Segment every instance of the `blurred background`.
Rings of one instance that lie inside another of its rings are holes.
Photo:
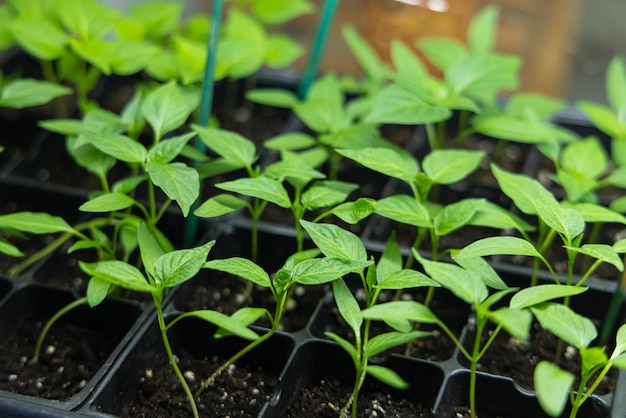
[[[539,92],[566,99],[571,102],[582,99],[605,103],[604,76],[609,60],[616,55],[626,56],[626,1],[621,0],[423,0],[341,0],[320,71],[332,71],[342,74],[359,74],[359,69],[341,38],[341,26],[350,22],[366,38],[382,57],[387,58],[391,39],[398,38],[411,45],[419,38],[431,36],[452,36],[464,41],[468,23],[476,10],[488,4],[496,4],[501,8],[498,51],[521,55],[525,61],[522,70],[522,90]],[[311,14],[291,21],[282,28],[308,47],[317,24],[317,14]],[[186,2],[188,11],[211,11],[211,0],[180,0]],[[142,0],[107,0],[121,8]],[[305,59],[300,59],[292,70],[299,71],[304,65]],[[325,0],[312,0],[320,11]]]

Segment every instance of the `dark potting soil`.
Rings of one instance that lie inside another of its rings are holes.
[[[275,310],[275,301],[269,289],[255,285],[249,289],[249,281],[218,271],[213,271],[211,275],[202,275],[185,284],[180,296],[176,295],[175,302],[176,308],[185,311],[204,309],[216,310],[228,315],[245,306],[260,307],[266,308],[273,314]],[[326,285],[305,286],[297,284],[291,296],[286,303],[286,308],[278,330],[293,332],[305,328],[314,311],[321,299],[325,294]],[[269,322],[265,316],[256,323],[260,326],[269,326]],[[244,295],[249,291],[249,299]]]
[[[67,401],[84,387],[109,356],[119,342],[119,338],[66,323],[58,323],[52,327],[44,343],[39,362],[33,365],[31,361],[36,341],[43,324],[42,320],[30,320],[23,323],[17,332],[0,345],[0,390],[61,401]]]
[[[200,417],[236,417],[247,418],[257,416],[265,402],[270,400],[277,382],[277,376],[266,373],[260,369],[252,368],[239,363],[231,366],[216,379],[214,384],[210,386],[195,398]],[[132,418],[187,418],[191,416],[191,407],[169,363],[165,360],[153,369],[146,369],[142,381],[140,392],[135,402],[124,407],[121,416]],[[203,380],[209,377],[213,371],[222,365],[223,359],[215,358],[198,358],[182,349],[177,351],[178,364],[193,393],[197,392]]]
[[[511,377],[521,386],[533,391],[533,374],[536,364],[542,360],[554,361],[559,342],[557,337],[542,328],[535,321],[532,328],[530,341],[513,338],[504,331],[499,333],[479,364],[479,370],[494,374]],[[564,343],[562,347],[563,352],[559,366],[571,372],[576,376],[580,375],[581,361],[577,349]],[[618,373],[617,369],[612,369],[605,377],[594,393],[599,396],[610,392],[614,389]],[[578,378],[575,383],[575,387],[578,387]]]
[[[325,377],[316,386],[304,388],[301,394],[292,404],[286,413],[285,418],[334,418],[338,417],[341,409],[350,397],[352,390],[352,386],[343,384],[333,377]],[[377,384],[365,384],[359,395],[357,417],[388,417],[403,418],[407,417],[418,418],[432,417],[430,407],[414,403],[406,399],[393,397]]]

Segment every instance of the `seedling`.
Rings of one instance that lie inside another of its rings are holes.
[[[455,110],[461,111],[459,133],[464,132],[467,126],[469,112],[476,113],[496,105],[497,94],[504,89],[515,89],[518,83],[518,70],[521,64],[519,57],[505,55],[494,52],[495,36],[499,11],[496,7],[490,6],[482,9],[475,15],[469,27],[467,36],[468,46],[452,39],[424,39],[419,41],[417,46],[435,66],[444,73],[443,79],[428,75],[417,58],[405,48],[394,55],[394,65],[398,71],[396,81],[381,91],[365,121],[372,123],[425,124],[429,143],[431,150],[444,147],[445,122],[450,119]]]
[[[383,366],[368,364],[371,358],[393,347],[402,345],[421,337],[433,335],[429,332],[407,329],[386,332],[375,336],[370,336],[370,320],[361,317],[361,306],[342,278],[333,282],[333,293],[339,312],[354,334],[355,338],[354,344],[332,332],[326,332],[325,335],[337,342],[350,356],[353,361],[356,373],[353,391],[350,398],[341,410],[340,416],[347,416],[351,406],[352,417],[356,417],[358,395],[367,374],[394,388],[405,389],[409,386],[396,372]],[[415,270],[403,269],[401,256],[394,235],[389,240],[381,257],[376,265],[372,264],[357,271],[365,296],[365,308],[376,305],[380,292],[384,290],[395,290],[426,286],[438,286],[438,284]],[[302,223],[319,249],[328,257],[337,260],[353,261],[358,260],[367,261],[367,252],[358,236],[335,225],[327,224]]]
[[[271,277],[265,270],[249,259],[237,257],[207,261],[203,267],[228,273],[245,279],[255,284],[271,290],[276,305],[273,312],[263,309],[257,310],[268,317],[271,325],[269,330],[259,338],[250,343],[222,364],[203,384],[200,391],[212,384],[216,377],[245,354],[271,337],[278,328],[285,310],[285,306],[288,296],[296,284],[307,285],[317,285],[331,282],[349,273],[361,271],[372,263],[370,260],[358,259],[334,258],[324,253],[325,257],[315,258],[319,253],[317,249],[298,252],[288,258],[284,265]],[[313,230],[319,226],[302,221],[304,226]],[[249,323],[254,322],[259,316],[249,319]]]
[[[562,415],[569,397],[571,407],[569,417],[574,418],[583,404],[593,393],[612,367],[626,368],[626,325],[622,325],[617,332],[615,348],[609,358],[605,352],[605,347],[589,346],[597,337],[596,328],[591,320],[576,313],[563,304],[548,301],[565,295],[561,291],[567,287],[560,285],[545,285],[524,289],[511,298],[510,307],[517,309],[529,308],[542,327],[577,349],[580,355],[582,364],[580,371],[578,388],[574,388],[575,374],[562,369],[556,364],[547,360],[539,361],[534,372],[534,385],[539,403],[547,414],[556,417]],[[573,291],[581,288],[568,286]]]

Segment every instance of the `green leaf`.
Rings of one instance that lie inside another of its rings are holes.
[[[494,5],[490,5],[481,9],[475,14],[470,23],[468,30],[468,42],[472,50],[476,52],[485,53],[492,51],[495,46],[495,42],[497,38],[497,27],[499,15],[499,8]]]
[[[409,388],[410,384],[405,381],[393,370],[383,366],[375,365],[368,365],[366,370],[368,374],[387,385],[394,388],[399,389],[405,390]]]
[[[151,293],[154,289],[140,271],[135,267],[121,261],[115,260],[106,260],[93,263],[86,263],[79,260],[79,266],[86,274],[109,282],[114,285],[130,290],[147,293]]]
[[[598,139],[594,137],[589,137],[569,144],[563,149],[560,156],[561,168],[575,177],[595,179],[599,178],[608,169],[608,158],[602,145]]]
[[[250,91],[246,93],[246,98],[251,101],[257,103],[272,106],[293,109],[299,102],[297,96],[293,93],[291,91],[279,89],[268,89],[258,89]]]
[[[344,25],[342,28],[342,36],[351,53],[354,57],[367,76],[373,80],[382,81],[384,74],[384,64],[378,56],[373,48],[369,44],[356,30],[352,25]]]
[[[614,355],[617,355],[626,352],[626,324],[622,324],[618,330],[617,334],[616,335],[616,343],[614,351]]]
[[[391,41],[391,50],[390,52],[392,60],[396,70],[400,76],[410,78],[415,78],[428,77],[429,75],[427,70],[420,60],[410,47],[397,39]]]
[[[306,285],[313,285],[327,283],[340,278],[350,273],[362,272],[374,262],[366,260],[350,260],[334,259],[325,257],[321,258],[310,259],[302,261],[293,268],[292,275],[294,282],[300,283]]]
[[[183,125],[189,116],[192,110],[187,102],[178,85],[173,81],[159,87],[147,94],[141,106],[141,110],[144,116],[154,131],[154,137],[160,139],[166,134]]]
[[[523,309],[551,300],[580,294],[586,291],[587,287],[555,284],[545,284],[543,285],[538,285],[520,290],[512,297],[509,306],[513,309]]]
[[[420,39],[417,43],[418,47],[435,66],[440,69],[445,71],[449,66],[467,52],[466,46],[457,39],[445,38],[433,38]]]
[[[385,246],[376,267],[377,281],[379,282],[387,276],[387,275],[401,270],[403,266],[402,255],[399,248],[395,231],[392,231],[386,242]]]
[[[236,180],[215,184],[217,188],[244,195],[253,197],[273,203],[284,208],[288,208],[292,205],[286,190],[283,185],[279,182],[266,176],[259,176],[251,178],[240,178]]]
[[[256,340],[260,336],[255,332],[248,328],[246,322],[242,323],[232,316],[230,317],[220,312],[209,310],[195,310],[193,311],[184,313],[180,316],[189,317],[195,317],[211,323],[228,332],[244,339],[251,340]]]
[[[304,192],[301,197],[301,204],[309,210],[313,210],[321,208],[334,206],[345,201],[350,194],[355,190],[359,188],[358,184],[329,180],[327,181],[320,181],[315,183]]]
[[[354,296],[349,289],[343,280],[340,279],[333,281],[332,285],[334,298],[339,312],[343,318],[357,336],[361,336],[361,330],[360,328],[363,322],[360,307]]]
[[[336,225],[330,224],[320,224],[314,223],[304,220],[300,220],[300,223],[310,236],[316,245],[326,257],[348,260],[367,260],[367,252],[360,238],[352,232],[347,231]]]
[[[451,254],[454,261],[466,270],[472,271],[479,276],[488,287],[498,290],[503,290],[507,288],[506,284],[490,264],[484,259],[480,257],[466,257],[456,258],[456,251]]]
[[[457,182],[464,179],[478,168],[482,159],[486,154],[482,151],[457,150],[453,149],[440,149],[431,151],[422,162],[423,172],[436,184],[449,184]]]
[[[0,215],[0,229],[15,229],[24,232],[36,234],[46,234],[64,232],[75,233],[74,229],[62,218],[58,216],[54,216],[47,213],[23,211]]]
[[[378,282],[378,286],[383,289],[395,289],[397,290],[428,286],[429,287],[440,287],[439,283],[433,280],[424,274],[412,269],[404,269],[387,273]]]
[[[490,314],[490,318],[496,323],[502,325],[505,330],[512,336],[526,340],[528,340],[530,336],[530,329],[532,321],[532,314],[527,310],[510,309],[506,307],[503,307]]]
[[[337,151],[340,155],[353,160],[369,169],[376,171],[391,177],[397,178],[406,182],[412,182],[420,170],[418,162],[414,157],[402,150],[383,148],[367,148],[363,149],[342,149]]]
[[[178,157],[181,152],[190,139],[197,135],[193,132],[165,139],[162,140],[151,148],[150,149],[147,155],[147,160],[162,164],[166,164]]]
[[[270,68],[275,68],[279,69],[288,66],[298,59],[299,57],[303,55],[303,49],[300,44],[288,36],[281,34],[273,34],[268,36],[266,46],[265,65]]]
[[[541,304],[532,306],[531,310],[543,328],[549,331],[559,338],[574,346],[579,349],[586,347],[596,338],[597,332],[595,327],[590,319],[576,313],[570,308],[559,303],[545,302]]]
[[[200,205],[194,212],[196,216],[209,218],[221,216],[238,210],[243,208],[247,205],[246,201],[230,194],[219,194],[210,198]]]
[[[571,373],[561,369],[557,366],[547,361],[543,360],[536,365],[533,379],[538,401],[542,408],[549,416],[554,417],[561,416],[565,408],[569,395],[571,389],[576,377]]]
[[[360,354],[352,344],[348,341],[334,333],[327,331],[323,334],[338,343],[341,347],[343,349],[348,353],[355,363],[357,362],[360,357]]]
[[[111,287],[111,283],[105,280],[101,279],[97,277],[92,277],[89,281],[86,292],[87,301],[90,307],[93,307],[99,305],[106,298]]]
[[[388,332],[374,336],[366,342],[363,348],[364,356],[368,358],[375,356],[391,348],[409,343],[415,339],[433,335],[433,332],[418,331],[406,332],[408,333],[400,332]]]
[[[449,263],[430,261],[420,257],[413,248],[413,253],[422,265],[429,276],[443,287],[449,290],[459,298],[468,303],[478,305],[488,297],[488,289],[479,276],[473,272]]]
[[[283,23],[301,16],[307,14],[311,13],[315,10],[315,6],[310,2],[306,0],[252,0],[252,10],[259,19],[264,23],[270,25],[275,25]]]
[[[131,163],[144,163],[146,159],[148,152],[144,146],[137,141],[132,139],[127,136],[114,133],[90,131],[84,134],[84,137],[87,138],[88,142],[104,153],[111,156],[115,159]]]
[[[417,323],[432,324],[439,323],[439,319],[435,316],[429,308],[419,302],[411,301],[392,301],[394,302],[381,303],[365,309],[361,311],[362,318],[367,319],[389,321],[394,321],[399,319],[413,321]]]
[[[421,204],[413,197],[402,194],[394,195],[378,200],[375,213],[386,218],[410,225],[427,228],[432,227],[432,222],[428,211],[425,206]]]
[[[405,124],[409,125],[431,123],[439,122],[448,119],[452,113],[446,106],[435,105],[427,102],[418,94],[405,86],[393,84],[383,89],[377,96],[371,111],[364,120],[369,123],[386,123]]]
[[[267,288],[271,287],[271,280],[268,274],[259,266],[250,260],[239,257],[230,257],[232,258],[214,260],[208,261],[203,267],[228,273],[248,280],[256,284]]]
[[[607,364],[608,360],[604,347],[590,347],[579,350],[582,365],[581,376],[586,377],[590,377],[601,368]]]
[[[581,214],[585,223],[620,223],[626,226],[626,217],[606,207],[590,203],[576,203],[570,204],[564,201],[563,206],[567,208],[572,208]]]
[[[17,109],[44,104],[58,97],[70,94],[72,90],[64,86],[44,81],[29,79],[17,79],[5,82],[0,91],[0,107],[8,107]]]
[[[155,276],[155,268],[156,262],[165,252],[154,233],[146,224],[142,222],[138,225],[137,232],[137,239],[140,251],[142,262],[147,272],[153,277]]]
[[[134,199],[123,193],[112,192],[103,194],[96,197],[83,204],[79,208],[79,210],[87,212],[112,212],[128,208],[135,203]]]
[[[538,213],[540,217],[549,227],[557,232],[563,237],[565,242],[569,244],[578,236],[584,232],[585,224],[584,220],[581,214],[574,209],[566,208],[554,203],[554,198],[547,199],[539,198],[536,201]]]
[[[198,134],[200,138],[205,145],[228,161],[246,167],[251,167],[256,160],[256,147],[253,142],[237,133],[225,130],[199,126],[194,124],[192,127]]]
[[[449,234],[455,230],[462,227],[470,222],[477,210],[479,203],[482,199],[467,198],[453,203],[446,206],[436,214],[433,220],[433,224],[435,232],[438,236],[443,236]]]
[[[308,134],[300,132],[288,132],[271,138],[263,142],[263,146],[268,149],[275,150],[301,150],[315,146],[316,140]]]
[[[545,259],[535,248],[532,244],[522,238],[507,236],[498,236],[494,237],[489,237],[477,240],[463,248],[455,255],[455,259],[461,259],[471,257],[480,257],[496,255],[519,255],[536,257],[547,263]]]
[[[565,246],[566,249],[577,253],[582,254],[612,265],[616,267],[620,271],[624,271],[624,265],[622,260],[619,256],[617,251],[611,246],[606,244],[586,244],[581,247],[577,247]]]
[[[163,190],[168,197],[177,202],[181,209],[184,216],[188,215],[191,205],[198,199],[200,183],[198,172],[193,168],[187,166],[183,163],[178,162],[166,164],[161,164],[149,161],[146,165],[146,170],[153,183]]]
[[[611,107],[622,121],[626,120],[626,69],[623,60],[619,57],[615,56],[610,62],[606,73],[606,89],[607,99]]]
[[[538,210],[536,201],[541,198],[546,202],[552,201],[552,204],[558,204],[551,193],[544,188],[539,182],[525,175],[511,173],[504,170],[492,163],[491,168],[501,189],[508,197],[512,199],[516,206],[523,212],[530,215],[538,215],[540,211]],[[544,207],[548,204],[545,202]]]
[[[60,27],[48,19],[33,17],[20,17],[7,23],[17,44],[31,55],[37,58],[48,61],[52,61],[60,58],[66,54],[66,46],[68,42],[68,37]]]
[[[203,245],[195,248],[178,250],[166,253],[162,255],[155,261],[154,272],[155,278],[160,281],[162,287],[166,288],[170,288],[182,283],[190,279],[198,273],[206,261],[209,252],[214,245],[216,241],[211,241]]]
[[[360,198],[353,202],[345,202],[331,209],[330,213],[336,216],[343,221],[353,225],[368,217],[375,212],[377,205],[376,200],[369,198]]]
[[[0,237],[0,254],[2,254],[13,257],[21,257],[25,254],[21,251],[15,246],[2,237]]]

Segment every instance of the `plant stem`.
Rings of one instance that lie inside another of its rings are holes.
[[[471,368],[469,388],[469,398],[471,418],[476,418],[476,391],[477,369],[478,362],[480,358],[480,340],[485,323],[486,322],[478,317],[477,321],[473,347],[470,361],[471,363]]]
[[[426,127],[427,137],[431,151],[437,149],[438,149],[437,138],[436,130],[432,123],[428,123],[424,126]]]
[[[193,395],[174,357],[167,334],[167,330],[160,301],[158,300],[157,296],[153,294],[153,299],[155,304],[158,320],[159,327],[164,346],[170,363],[189,401],[194,418],[199,418],[199,414],[197,408]]]
[[[87,303],[87,297],[82,297],[66,305],[55,313],[46,323],[43,327],[38,337],[33,354],[32,363],[38,363],[40,355],[44,340],[49,332],[52,326],[63,316],[70,311],[74,309]]]

